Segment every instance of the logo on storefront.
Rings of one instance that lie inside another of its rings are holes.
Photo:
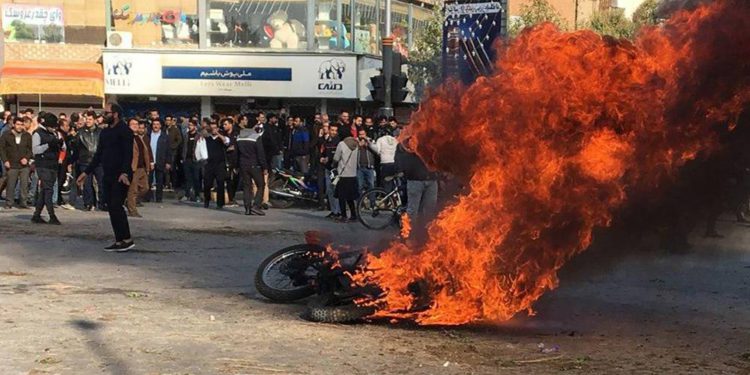
[[[131,83],[131,75],[133,64],[129,59],[117,59],[108,63],[105,67],[105,84],[115,87],[129,87]]]
[[[343,83],[342,83],[346,69],[346,64],[340,59],[325,60],[319,67],[318,72],[319,75],[318,90],[323,91],[343,91]]]

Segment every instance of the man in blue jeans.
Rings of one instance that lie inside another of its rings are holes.
[[[358,185],[360,193],[363,193],[374,188],[375,188],[376,174],[375,165],[376,157],[374,153],[370,148],[371,139],[367,136],[366,131],[363,129],[358,131],[359,153],[359,160],[357,174]]]
[[[412,223],[418,223],[418,225],[413,225],[414,228],[426,228],[425,224],[431,220],[436,213],[438,192],[438,184],[436,174],[430,171],[422,160],[409,145],[410,139],[406,139],[398,148],[395,157],[396,164],[399,170],[404,173],[404,177],[407,181],[407,213],[412,221]]]

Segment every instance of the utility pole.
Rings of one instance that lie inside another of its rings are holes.
[[[385,0],[385,35],[382,39],[382,48],[383,68],[382,72],[384,77],[384,88],[385,94],[384,101],[384,105],[381,109],[381,116],[391,117],[394,113],[392,102],[392,87],[393,65],[393,39],[391,35],[392,31],[391,26],[391,0]]]

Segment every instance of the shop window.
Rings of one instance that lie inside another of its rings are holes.
[[[380,53],[380,43],[379,8],[384,9],[384,1],[372,0],[355,0],[354,36],[354,48],[356,52],[371,54],[376,55]]]
[[[393,48],[394,52],[398,52],[405,56],[408,56],[409,47],[408,46],[409,23],[408,10],[409,4],[398,1],[392,1],[391,10],[391,16],[392,36],[394,40]]]
[[[351,21],[351,9],[349,0],[317,0],[316,5],[315,37],[316,49],[351,50],[352,46]]]
[[[279,1],[263,1],[249,0],[219,1],[209,0],[209,24],[208,35],[211,47],[239,47],[285,49],[290,49],[294,50],[307,48],[306,36],[307,0]]]
[[[111,0],[112,8],[111,12],[114,30],[131,34],[133,47],[150,47],[161,46],[184,47],[197,47],[198,35],[197,0]]]

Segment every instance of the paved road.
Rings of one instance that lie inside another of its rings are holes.
[[[301,210],[272,210],[267,217],[244,217],[238,209],[222,212],[169,202],[163,206],[147,206],[141,211],[146,218],[132,221],[139,251],[123,254],[102,253],[101,248],[112,240],[105,213],[60,212],[64,227],[33,227],[27,224],[31,212],[0,211],[0,374],[404,374],[426,374],[629,373],[750,373],[750,229],[724,221],[722,229],[729,237],[719,243],[697,241],[692,254],[636,256],[607,264],[583,256],[563,276],[560,288],[539,301],[537,317],[522,317],[510,322],[457,328],[425,328],[390,324],[336,325],[315,324],[299,319],[303,304],[274,305],[261,298],[252,286],[253,272],[261,260],[276,249],[302,241],[304,230],[319,229],[330,231],[349,243],[373,243],[394,233],[372,233],[355,224],[334,224],[323,219],[324,213]],[[539,343],[553,351],[541,354]]]

